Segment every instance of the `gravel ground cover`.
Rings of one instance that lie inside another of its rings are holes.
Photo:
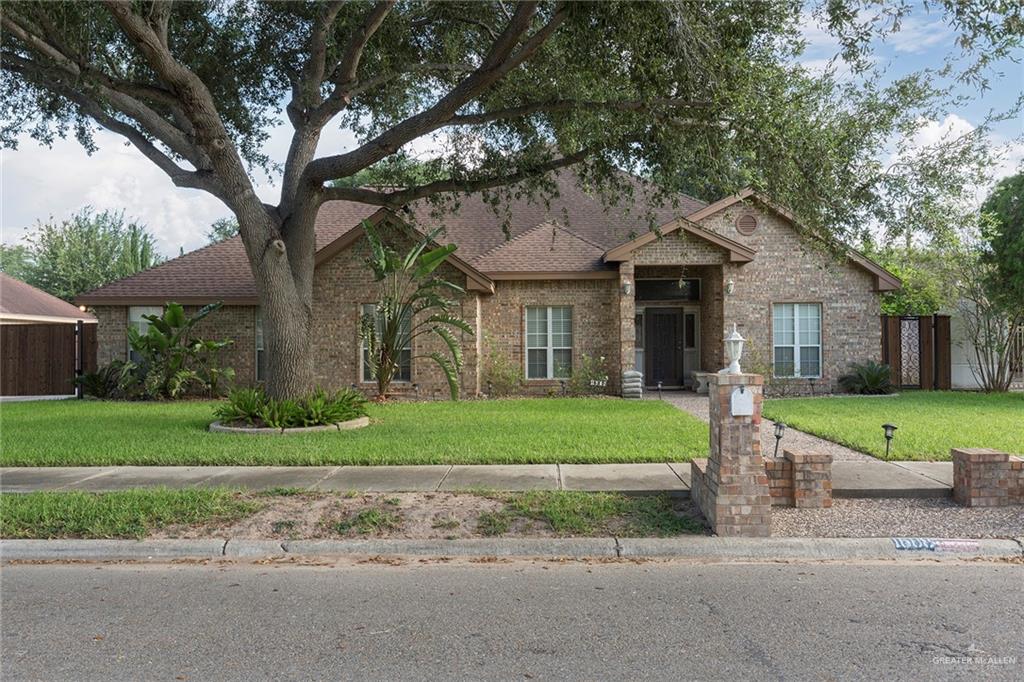
[[[974,508],[961,507],[949,499],[834,499],[832,508],[818,509],[772,508],[772,536],[793,537],[892,537],[896,536],[966,538],[1024,537],[1024,507]]]

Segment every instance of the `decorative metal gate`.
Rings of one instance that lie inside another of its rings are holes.
[[[919,317],[914,316],[900,317],[900,345],[901,365],[899,385],[904,388],[921,388],[921,344],[920,321]]]
[[[901,388],[919,388],[925,390],[949,390],[951,386],[950,321],[949,316],[882,316],[882,362],[890,366],[892,382]]]

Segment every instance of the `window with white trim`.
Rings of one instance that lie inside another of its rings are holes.
[[[819,378],[821,374],[821,304],[782,303],[773,305],[773,337],[774,377]]]
[[[160,316],[163,312],[163,306],[130,306],[128,310],[128,322],[129,326],[137,330],[141,335],[145,335],[148,331],[151,323],[142,316],[151,315]],[[131,347],[128,343],[127,348],[130,362],[138,363],[141,359]]]
[[[410,338],[409,343],[401,352],[398,368],[393,378],[394,382],[411,382],[411,371],[412,349]],[[365,341],[361,337],[360,368],[361,381],[365,383],[371,383],[375,381],[368,360],[368,351]],[[361,316],[371,315],[376,316],[377,305],[371,303],[361,305]],[[408,338],[411,322],[408,318],[404,323],[403,335]],[[380,329],[380,322],[377,318],[377,328]]]
[[[264,344],[263,323],[261,310],[257,308],[255,314],[255,347],[256,359],[255,375],[256,381],[265,381],[267,376],[266,356]]]
[[[572,369],[572,308],[568,306],[554,306],[550,307],[526,307],[526,375],[528,379],[555,379],[570,378]]]

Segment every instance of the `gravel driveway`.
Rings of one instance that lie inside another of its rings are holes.
[[[834,461],[878,461],[874,457],[787,426],[784,436],[779,446],[780,457],[784,448],[831,454]],[[690,392],[666,391],[663,395],[663,400],[704,421],[709,421],[708,396]],[[764,420],[761,431],[762,453],[766,456],[772,456],[775,445],[772,422]],[[645,394],[645,399],[659,400],[657,390]]]

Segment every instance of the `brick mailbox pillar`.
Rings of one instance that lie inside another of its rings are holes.
[[[994,507],[1017,504],[1024,504],[1024,459],[997,450],[981,448],[973,449],[960,448],[951,450],[954,468],[954,481],[953,492],[954,500],[962,505],[972,507]]]
[[[763,377],[755,374],[712,374],[708,376],[710,423],[710,452],[707,460],[694,460],[691,465],[692,497],[716,534],[724,536],[764,537],[771,534],[771,499],[765,465],[761,452],[760,435]],[[734,400],[734,391],[740,394]]]

